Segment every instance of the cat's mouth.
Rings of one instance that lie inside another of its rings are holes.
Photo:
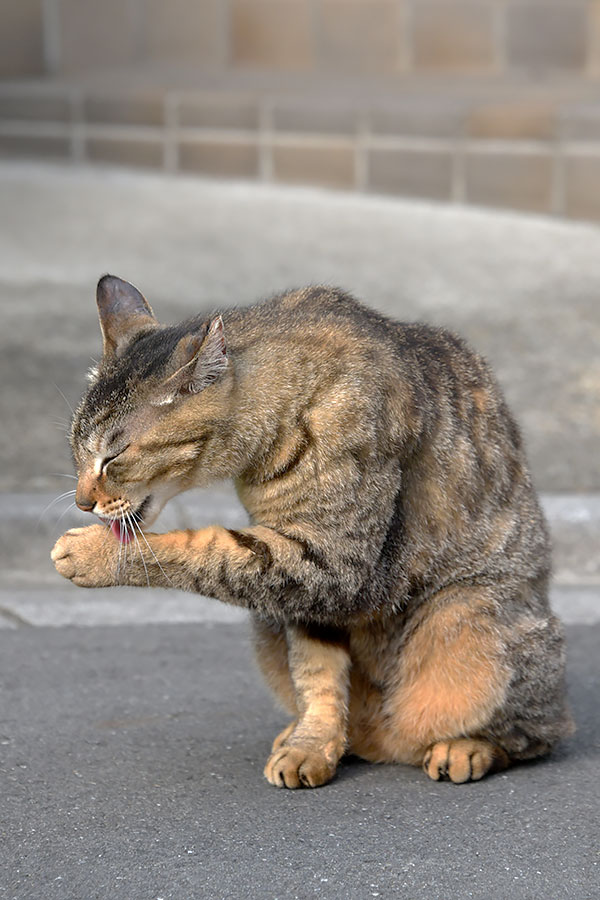
[[[152,498],[149,494],[134,511],[129,513],[124,517],[112,520],[110,524],[110,529],[115,537],[123,544],[129,543],[135,536],[136,530],[142,530],[144,513],[146,512],[150,504]]]

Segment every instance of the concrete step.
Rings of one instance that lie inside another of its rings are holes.
[[[600,219],[600,191],[595,186],[600,165],[600,106],[595,85],[583,78],[554,78],[538,84],[527,78],[440,81],[432,78],[409,78],[400,84],[384,79],[337,78],[326,83],[317,78],[208,78],[192,87],[175,78],[170,87],[139,76],[125,88],[106,75],[83,83],[66,80],[0,84],[0,151],[4,156],[63,159],[195,173],[211,176],[325,186],[562,215],[585,219]]]
[[[90,523],[90,517],[70,507],[70,497],[51,505],[53,497],[46,494],[0,494],[0,564],[3,574],[0,590],[0,626],[15,627],[22,625],[86,625],[179,622],[219,623],[244,620],[246,613],[208,599],[175,591],[124,588],[83,591],[58,577],[48,556],[54,542],[67,528]],[[553,607],[568,623],[596,622],[600,617],[600,557],[597,551],[600,535],[600,495],[552,495],[544,494],[542,501],[553,534],[555,567],[552,597]],[[231,485],[220,485],[210,490],[188,493],[177,498],[164,510],[155,527],[157,531],[188,527],[200,527],[217,522],[229,527],[243,527],[248,521]]]
[[[341,286],[383,313],[405,321],[418,320],[455,329],[489,360],[523,431],[537,488],[547,493],[594,493],[600,491],[600,321],[598,299],[600,280],[600,231],[585,225],[347,194],[134,173],[1,163],[0,307],[5,325],[0,331],[0,421],[0,491],[62,491],[70,480],[54,473],[73,473],[64,430],[73,407],[85,386],[85,372],[102,350],[93,290],[100,274],[110,271],[134,282],[146,293],[160,321],[177,321],[199,312],[246,304],[297,285],[325,283]]]
[[[200,623],[209,628],[215,625],[246,622],[248,612],[199,595],[159,589],[121,587],[86,591],[65,582],[61,587],[22,587],[6,589],[0,588],[0,629],[14,629],[31,626],[42,627],[86,627],[132,625]],[[590,625],[600,622],[600,586],[569,587],[554,585],[549,593],[553,611],[568,625]]]

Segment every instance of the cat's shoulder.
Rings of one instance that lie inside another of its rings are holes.
[[[279,293],[244,310],[239,310],[239,315],[249,323],[260,325],[266,328],[283,329],[287,332],[317,331],[321,328],[338,332],[346,331],[361,334],[366,338],[370,335],[381,340],[391,337],[398,326],[396,322],[361,302],[348,292],[340,288],[326,285],[311,285]]]
[[[463,368],[486,369],[486,362],[460,335],[443,327],[421,322],[404,322],[388,316],[365,304],[348,292],[338,287],[326,285],[311,285],[279,293],[250,307],[239,307],[224,314],[226,321],[247,338],[251,336],[254,341],[268,341],[270,337],[285,335],[286,339],[293,340],[310,335],[337,341],[347,336],[355,347],[359,347],[383,360],[395,361],[399,364],[411,362],[421,368],[445,366]]]

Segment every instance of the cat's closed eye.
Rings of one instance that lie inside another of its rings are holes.
[[[117,452],[108,457],[104,458],[101,462],[99,469],[99,474],[101,475],[105,474],[107,466],[112,462],[121,456],[130,445],[128,444]]]

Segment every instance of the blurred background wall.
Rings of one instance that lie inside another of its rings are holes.
[[[2,0],[0,7],[0,155],[66,159],[314,185],[526,210],[587,219],[600,219],[600,0]]]

